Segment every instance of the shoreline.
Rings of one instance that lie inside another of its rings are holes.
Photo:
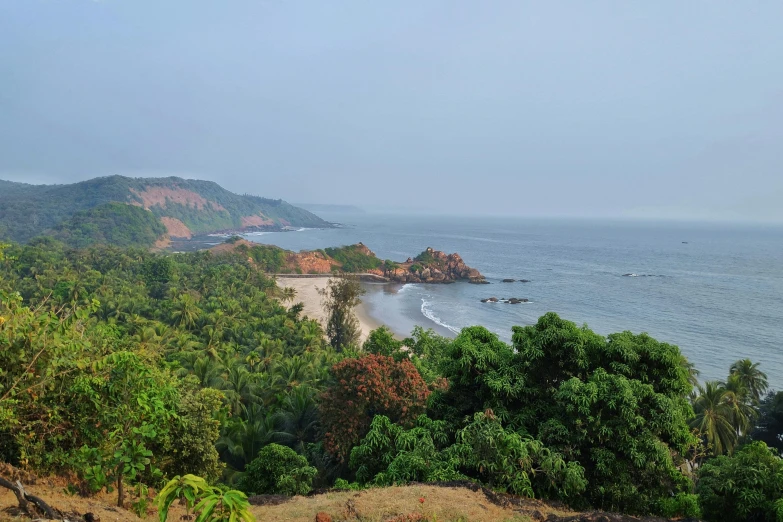
[[[321,297],[318,290],[326,287],[327,281],[333,277],[328,275],[304,277],[277,275],[275,278],[279,287],[291,287],[296,291],[296,295],[291,304],[300,302],[304,304],[303,315],[316,320],[325,328],[327,316],[321,304]],[[360,333],[360,346],[366,340],[372,330],[379,328],[383,324],[370,314],[366,303],[362,302],[353,309],[359,323]]]

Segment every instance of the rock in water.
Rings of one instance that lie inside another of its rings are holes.
[[[513,279],[503,279],[502,282],[507,283],[512,283],[516,281]]]

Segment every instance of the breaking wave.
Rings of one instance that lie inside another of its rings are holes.
[[[424,298],[422,298],[421,313],[426,317],[435,323],[451,331],[456,334],[460,334],[460,329],[444,322],[437,316],[434,313],[431,307],[433,302],[428,301]]]

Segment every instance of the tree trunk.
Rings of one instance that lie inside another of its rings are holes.
[[[121,472],[118,471],[117,485],[118,497],[118,507],[124,507],[125,494],[123,484],[123,478]]]
[[[38,497],[30,494],[25,491],[23,485],[18,481],[14,484],[0,476],[0,486],[10,489],[16,496],[20,509],[26,513],[32,518],[38,518],[38,514],[33,507],[34,506],[44,514],[48,519],[59,519],[60,517],[48,504]]]

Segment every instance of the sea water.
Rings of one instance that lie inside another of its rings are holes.
[[[510,342],[512,325],[531,325],[548,310],[602,334],[621,331],[646,332],[659,340],[677,345],[701,372],[701,380],[724,379],[732,362],[744,357],[760,363],[774,389],[783,389],[783,226],[557,220],[509,218],[349,214],[341,215],[322,213],[323,218],[344,224],[344,228],[265,234],[247,239],[293,250],[321,248],[363,242],[381,258],[402,261],[428,248],[459,253],[467,264],[481,271],[492,284],[408,285],[369,284],[364,298],[369,314],[398,333],[407,335],[416,324],[445,335],[455,335],[462,327],[481,324]],[[481,298],[527,298],[528,304],[480,303]],[[529,283],[501,283],[505,279],[529,279]]]

